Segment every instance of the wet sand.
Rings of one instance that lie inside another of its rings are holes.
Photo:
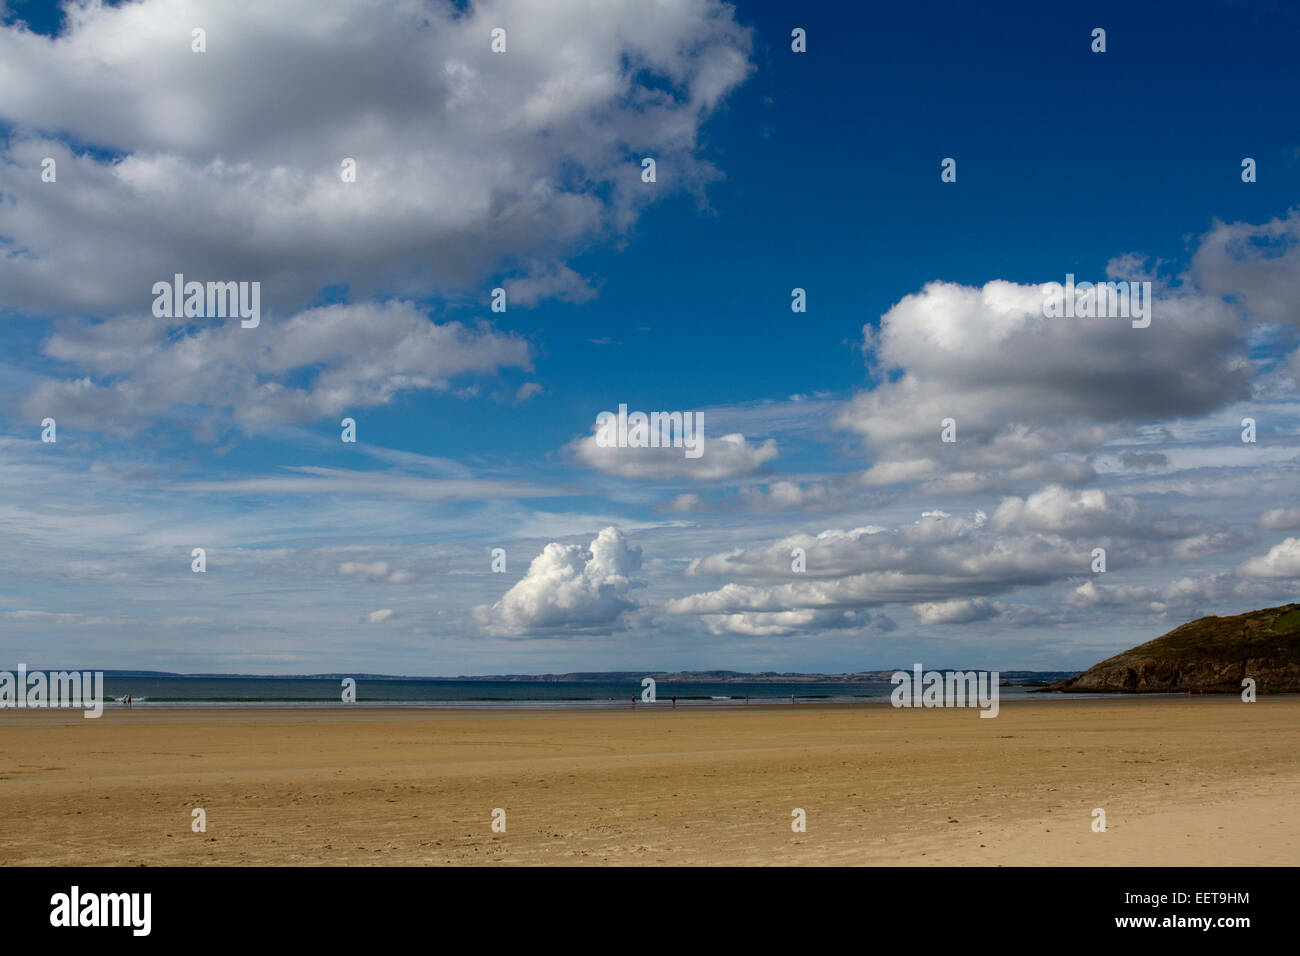
[[[0,865],[793,864],[1163,865],[1296,864],[1300,851],[1300,696],[1266,698],[1207,697],[1005,701],[997,719],[980,719],[976,710],[899,710],[876,704],[589,712],[362,710],[109,710],[98,720],[52,711],[0,711]],[[192,832],[193,808],[206,811],[206,833]],[[495,808],[505,809],[506,833],[491,830]],[[1106,833],[1093,832],[1095,807],[1106,811]],[[796,808],[806,812],[806,832],[791,831]]]

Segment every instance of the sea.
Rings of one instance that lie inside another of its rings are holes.
[[[654,704],[643,701],[640,680],[591,681],[381,678],[355,678],[355,702],[344,703],[341,677],[131,676],[104,675],[106,707],[124,706],[128,694],[134,707],[153,708],[215,707],[219,708],[396,707],[474,709],[630,709],[635,707],[672,707],[675,696],[677,707],[718,707],[784,704],[886,702],[894,686],[890,682],[828,683],[766,681],[736,682],[656,681]],[[1021,697],[1036,688],[1004,685],[998,692],[1001,699]]]

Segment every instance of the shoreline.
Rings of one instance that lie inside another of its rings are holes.
[[[634,707],[629,700],[522,700],[374,701],[360,700],[350,703],[331,701],[279,701],[272,699],[224,700],[161,700],[142,698],[129,707],[116,701],[104,702],[104,713],[162,712],[169,711],[226,713],[234,711],[317,713],[345,713],[350,710],[413,712],[517,712],[522,713],[571,712],[587,713],[650,712],[680,710],[695,712],[790,708],[934,710],[977,710],[975,706],[963,708],[925,707],[895,708],[888,698],[840,699],[799,698],[795,703],[783,698],[711,700],[679,697],[675,709],[670,699],[662,698],[650,704],[639,699]],[[1142,692],[1035,692],[998,697],[1001,709],[1044,703],[1161,700],[1237,699],[1236,693]],[[41,708],[0,706],[0,727],[9,713],[60,713],[80,716],[82,708]],[[1261,694],[1260,700],[1300,699],[1300,692]]]

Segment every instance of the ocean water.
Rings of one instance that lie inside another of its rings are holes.
[[[130,677],[105,675],[105,695],[108,707],[123,706],[114,702],[130,694],[136,707],[274,707],[369,706],[393,707],[583,709],[631,709],[633,696],[637,707],[671,707],[675,695],[678,707],[707,706],[741,706],[753,704],[886,701],[894,686],[887,681],[847,685],[798,682],[753,682],[723,683],[658,681],[655,705],[642,702],[640,681],[597,682],[386,679],[357,679],[355,704],[343,704],[341,679],[325,678],[227,677]],[[1017,686],[1000,688],[1001,699],[1022,696],[1031,689]]]

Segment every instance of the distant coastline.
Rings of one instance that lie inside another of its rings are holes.
[[[427,678],[358,674],[274,675],[209,675],[120,670],[104,672],[103,693],[108,706],[157,707],[414,707],[562,709],[625,709],[641,707],[714,707],[810,703],[839,704],[887,702],[895,686],[890,679],[895,670],[848,675],[745,675],[738,672],[685,672],[671,673],[619,672],[532,676]],[[1047,685],[1053,673],[1016,672],[1000,683],[1002,697],[1022,697]]]
[[[814,673],[746,672],[722,670],[668,672],[648,670],[632,671],[576,672],[561,674],[519,674],[442,676],[400,675],[354,672],[299,674],[187,673],[151,670],[42,667],[28,666],[28,670],[100,670],[106,678],[125,679],[280,680],[342,680],[348,678],[371,681],[504,682],[537,683],[589,683],[604,684],[631,681],[639,682],[646,677],[662,682],[725,684],[799,683],[820,684],[875,684],[887,681],[898,670],[911,671],[911,664],[896,668],[839,674]],[[1003,686],[1040,686],[1076,676],[1080,671],[1046,671],[1013,670],[999,672]],[[938,670],[970,670],[975,668],[952,667]]]

